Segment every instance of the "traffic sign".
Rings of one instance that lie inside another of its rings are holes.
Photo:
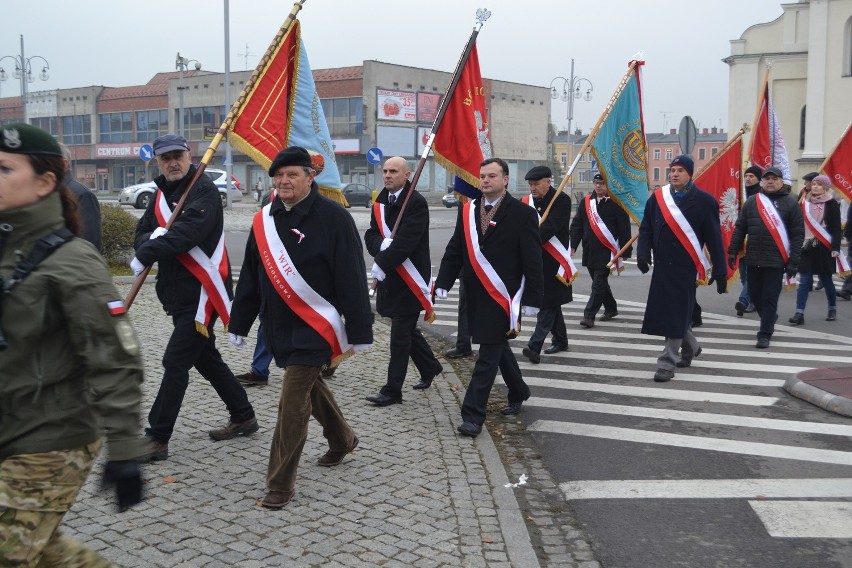
[[[383,158],[382,151],[378,148],[374,147],[369,149],[366,154],[367,160],[370,164],[378,165],[382,162]]]
[[[682,153],[690,156],[695,145],[697,136],[697,128],[693,120],[690,116],[684,116],[679,125],[678,138]]]
[[[595,173],[599,173],[597,162],[595,159],[592,159],[591,161],[591,165],[590,170]]]
[[[153,159],[153,150],[151,145],[147,144],[143,144],[140,148],[139,153],[140,158],[147,163]]]

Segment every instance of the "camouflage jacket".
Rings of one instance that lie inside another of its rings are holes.
[[[129,459],[139,455],[139,412],[143,374],[138,341],[103,259],[91,244],[75,237],[38,265],[28,276],[8,293],[0,293],[0,327],[7,343],[6,349],[0,351],[0,460],[15,455],[70,449],[95,441],[106,434],[109,444],[109,460]],[[13,227],[0,253],[0,278],[9,283],[17,262],[25,258],[38,239],[62,227],[63,223],[60,196],[55,192],[35,204],[0,212],[0,222]]]

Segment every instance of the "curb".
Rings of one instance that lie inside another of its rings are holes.
[[[793,396],[815,405],[827,411],[852,418],[852,401],[848,398],[833,394],[800,380],[795,374],[785,381],[783,389]]]

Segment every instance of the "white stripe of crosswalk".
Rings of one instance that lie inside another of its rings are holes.
[[[650,380],[651,376],[647,370],[641,370],[620,368],[573,366],[568,367],[555,364],[542,363],[538,365],[532,366],[524,365],[528,372],[524,375],[525,377],[532,373],[552,372],[563,373],[569,376],[582,375],[587,375],[620,379],[627,379]],[[740,386],[783,387],[786,380],[728,375],[718,375],[686,373],[681,372],[677,376],[677,381],[684,381],[702,383],[725,384]]]
[[[568,499],[678,499],[759,498],[852,498],[852,478],[807,478],[803,479],[699,479],[677,480],[593,480],[573,481],[561,483],[560,487]]]

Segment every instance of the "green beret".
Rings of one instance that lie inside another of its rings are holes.
[[[0,127],[0,151],[9,153],[24,154],[33,154],[63,156],[60,146],[54,137],[47,132],[37,127],[22,123],[13,123]]]

